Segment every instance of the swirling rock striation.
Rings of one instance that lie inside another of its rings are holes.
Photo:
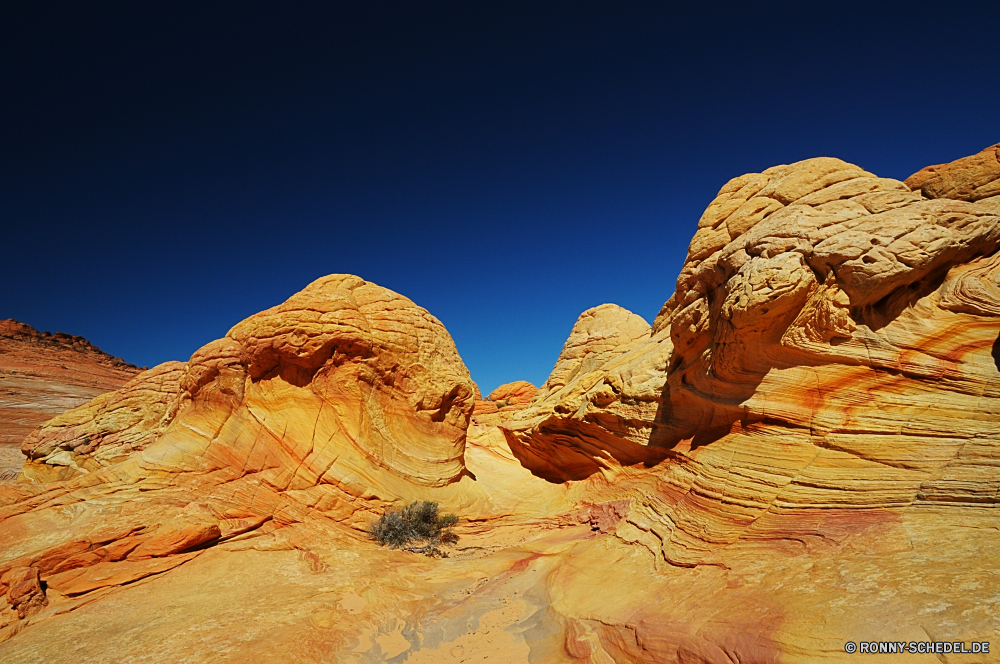
[[[120,389],[57,417],[33,433],[23,446],[30,459],[21,475],[29,481],[0,486],[0,592],[19,587],[26,568],[62,599],[120,586],[171,569],[196,557],[203,550],[248,531],[307,522],[323,529],[352,517],[365,524],[366,501],[391,501],[417,493],[421,487],[443,487],[463,478],[465,440],[475,388],[448,334],[433,316],[403,297],[353,276],[335,275],[318,280],[282,304],[246,319],[222,338],[198,350],[187,363],[168,363],[142,373]],[[19,620],[26,618],[20,606],[40,607],[44,598],[9,600]]]
[[[468,426],[478,393],[441,323],[407,299],[351,276],[331,276],[240,324],[181,364],[153,369],[119,392],[46,425],[32,436],[27,476],[59,482],[0,482],[0,659],[70,661],[85,647],[120,658],[178,661],[369,661],[444,662],[501,657],[510,662],[622,662],[703,664],[842,661],[845,641],[990,641],[996,627],[1000,421],[1000,219],[989,195],[990,159],[977,157],[900,183],[832,158],[813,159],[739,177],[726,184],[701,218],[676,290],[651,326],[612,304],[584,312],[571,333],[550,378],[537,393],[511,388],[502,396],[519,401],[500,427]],[[459,545],[445,562],[376,547],[361,532],[382,507],[415,499],[434,500],[462,516]]]
[[[61,333],[39,332],[29,325],[13,320],[0,320],[0,479],[17,475],[25,459],[19,449],[25,437],[37,427],[65,410],[84,404],[98,395],[118,389],[139,373],[142,369],[104,352],[82,337]]]

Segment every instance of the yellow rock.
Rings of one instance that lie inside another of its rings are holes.
[[[415,303],[353,276],[327,276],[280,305],[244,321],[181,365],[148,371],[120,392],[63,415],[33,433],[26,481],[0,483],[0,595],[30,579],[31,612],[18,613],[22,590],[0,607],[0,660],[74,662],[82,651],[110,661],[313,662],[433,661],[718,663],[846,661],[845,642],[997,641],[1000,536],[995,515],[1000,487],[1000,229],[988,160],[977,156],[898,183],[835,159],[814,159],[743,176],[727,183],[702,217],[678,283],[652,326],[613,304],[586,311],[577,322],[547,383],[511,411],[484,415],[507,420],[499,427],[470,420],[478,393],[443,326]],[[385,505],[430,499],[460,516],[458,543],[445,560],[379,548],[363,532]],[[933,654],[896,655],[900,661],[938,661]]]

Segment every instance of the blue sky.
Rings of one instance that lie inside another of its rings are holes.
[[[53,4],[0,8],[0,56],[5,94],[0,110],[0,206],[5,252],[0,283],[0,314],[46,330],[81,334],[107,351],[144,366],[184,358],[249,314],[278,303],[320,275],[354,273],[412,298],[444,322],[483,391],[516,379],[543,383],[578,313],[613,301],[651,320],[672,291],[698,217],[722,184],[743,173],[819,155],[837,156],[883,176],[904,178],[924,165],[949,161],[1000,141],[1000,94],[994,32],[1000,10],[988,3],[928,14],[911,4],[752,5],[739,9],[708,3],[678,11],[663,3],[297,3],[244,2],[161,6]]]

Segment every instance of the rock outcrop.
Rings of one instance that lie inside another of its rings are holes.
[[[315,480],[338,469],[336,460],[315,452],[317,430],[325,424],[328,436],[340,436],[356,453],[356,458],[339,462],[364,467],[370,463],[419,484],[442,485],[461,476],[465,433],[473,399],[473,386],[449,336],[437,320],[402,297],[354,277],[334,276],[318,280],[283,304],[250,317],[233,328],[227,336],[198,350],[188,363],[169,362],[142,373],[117,392],[103,396],[53,419],[24,440],[23,450],[31,459],[23,471],[29,479],[53,479],[51,467],[59,468],[58,479],[116,464],[160,441],[168,430],[198,431],[197,435],[174,436],[156,451],[168,455],[180,446],[186,455],[198,447],[198,457],[235,442],[248,428],[288,444],[292,426],[309,429],[307,437],[284,451],[295,457],[296,472]],[[270,411],[280,412],[286,426],[279,432],[266,423]]]
[[[31,458],[22,474],[37,483],[0,486],[0,584],[7,590],[20,583],[20,569],[33,569],[45,587],[68,597],[126,583],[169,569],[196,555],[197,548],[229,538],[274,519],[300,521],[315,509],[340,514],[353,500],[392,499],[423,486],[444,486],[463,477],[465,436],[473,400],[473,385],[446,331],[434,317],[404,298],[352,276],[334,276],[318,280],[286,302],[241,322],[223,339],[204,346],[186,363],[168,363],[142,373],[121,389],[55,418],[30,436],[23,447]],[[91,499],[73,509],[73,520],[51,530],[80,491]],[[147,504],[141,496],[170,496],[165,504]]]
[[[632,501],[615,532],[620,539],[644,544],[663,564],[686,567],[718,566],[741,578],[760,572],[752,560],[763,558],[804,579],[821,558],[834,558],[841,574],[858,574],[876,555],[887,565],[867,568],[870,588],[895,596],[893,609],[881,608],[871,593],[852,591],[853,606],[864,606],[867,628],[845,614],[831,623],[830,613],[845,594],[757,598],[754,605],[780,607],[782,628],[765,639],[790,659],[810,629],[835,627],[844,640],[890,628],[897,615],[936,615],[921,623],[926,633],[986,634],[991,628],[968,611],[974,599],[938,584],[921,595],[901,585],[934,572],[925,557],[947,562],[955,577],[977,577],[987,595],[1000,588],[969,565],[970,550],[994,562],[997,539],[988,529],[1000,486],[994,469],[1000,460],[1000,253],[1000,218],[987,197],[997,176],[991,151],[916,175],[905,183],[878,177],[836,159],[814,159],[739,177],[726,184],[701,218],[674,294],[655,321],[650,339],[538,401],[503,427],[514,454],[538,474],[557,481],[599,477],[617,488],[605,497]],[[961,532],[966,544],[951,550],[930,543],[945,532]],[[721,598],[706,588],[705,608]],[[682,613],[670,611],[669,621],[687,621]],[[662,460],[651,473],[635,471]]]
[[[919,191],[925,198],[932,199],[944,198],[974,202],[984,202],[992,207],[1000,203],[1000,143],[985,149],[979,153],[945,164],[925,167],[908,178],[905,183],[912,191]]]
[[[550,375],[539,391],[541,397],[562,388],[578,377],[599,368],[649,338],[651,333],[651,326],[639,316],[615,304],[604,304],[583,312],[575,323]]]
[[[534,397],[538,393],[538,388],[526,381],[516,381],[499,386],[491,392],[488,398],[494,403],[503,402],[504,407],[520,408],[527,405]]]
[[[469,426],[477,391],[441,323],[408,300],[355,277],[329,276],[204,347],[184,365],[146,372],[121,391],[46,425],[32,436],[27,476],[55,472],[60,481],[0,484],[0,659],[74,661],[80,652],[151,661],[455,662],[499,656],[510,662],[623,662],[704,664],[844,661],[846,642],[995,641],[1000,485],[1000,221],[989,197],[961,201],[935,192],[984,192],[985,159],[901,181],[882,179],[837,159],[820,158],[743,176],[726,184],[701,218],[676,290],[652,325],[609,304],[581,315],[543,389],[511,387],[490,397],[518,402],[501,427]],[[441,561],[379,548],[363,536],[366,525],[385,505],[429,499],[462,516],[452,558]],[[155,418],[115,415],[129,397],[139,410],[158,404]],[[176,369],[177,388],[141,388]],[[980,184],[934,186],[933,177]]]
[[[25,477],[37,481],[51,481],[68,478],[81,472],[90,472],[124,461],[134,452],[143,450],[155,441],[171,422],[180,403],[182,381],[187,373],[188,364],[179,362],[167,362],[140,374],[116,391],[104,394],[83,405],[56,416],[26,437],[20,449],[31,461],[22,470]]]
[[[96,396],[120,388],[142,370],[103,352],[82,337],[59,333],[39,332],[30,326],[13,320],[0,320],[0,479],[16,475],[25,459],[19,449],[25,437],[37,427],[62,412],[88,402]]]

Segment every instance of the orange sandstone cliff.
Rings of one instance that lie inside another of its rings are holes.
[[[55,418],[24,440],[28,461],[19,481],[0,483],[0,655],[2,661],[379,662],[674,662],[710,664],[847,661],[846,641],[998,641],[1000,537],[995,512],[1000,493],[1000,218],[993,192],[1000,174],[993,148],[972,157],[921,171],[905,183],[876,176],[837,159],[817,158],[737,178],[725,185],[700,220],[676,290],[652,325],[619,307],[604,305],[580,315],[548,381],[499,427],[469,426],[478,392],[441,323],[411,301],[353,276],[328,276],[200,349],[188,362],[155,367],[119,390]],[[443,561],[381,548],[365,538],[365,525],[385,507],[420,498],[460,515],[460,542]],[[893,656],[916,662],[943,661],[930,654]]]
[[[17,474],[24,459],[20,451],[21,442],[32,430],[58,414],[87,402],[100,394],[118,389],[138,373],[140,369],[102,351],[83,338],[62,333],[40,333],[30,326],[10,319],[0,321],[0,477],[11,477]]]

